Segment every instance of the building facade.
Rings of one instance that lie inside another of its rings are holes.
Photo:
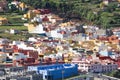
[[[28,71],[35,71],[40,74],[43,74],[43,79],[46,80],[55,80],[62,79],[73,76],[78,75],[78,65],[76,64],[55,64],[53,65],[38,66],[28,66]]]
[[[118,65],[117,64],[107,63],[103,64],[98,62],[91,63],[86,61],[72,61],[72,63],[74,63],[78,64],[78,69],[83,72],[85,71],[86,72],[99,72],[97,73],[102,72],[109,72],[115,70],[119,69],[118,68]]]

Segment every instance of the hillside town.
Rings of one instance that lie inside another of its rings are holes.
[[[21,20],[24,21],[29,21],[26,23],[24,23],[24,27],[27,27],[27,33],[25,34],[32,34],[35,36],[31,36],[27,37],[27,40],[20,39],[18,40],[11,40],[7,38],[0,38],[0,80],[64,80],[68,78],[82,74],[93,73],[98,73],[102,74],[112,72],[110,71],[115,71],[120,69],[120,29],[119,27],[107,29],[104,29],[99,26],[92,24],[87,24],[87,25],[76,19],[73,19],[65,21],[64,18],[61,17],[53,13],[52,12],[51,10],[47,9],[31,9],[26,13],[22,15]],[[16,0],[10,3],[13,4],[19,9],[23,11],[28,7],[26,4]],[[109,78],[101,79],[97,79],[94,77],[90,77],[88,78],[84,78],[74,79],[77,80],[120,80],[118,79],[113,79]],[[0,3],[0,12],[4,11],[5,5],[7,5],[7,1],[5,0],[1,0]],[[10,24],[6,17],[0,17],[0,25]],[[6,32],[10,34],[16,35],[20,33],[19,31],[11,28],[11,29]],[[106,5],[113,0],[103,0]],[[75,80],[73,79],[68,79],[71,80]]]

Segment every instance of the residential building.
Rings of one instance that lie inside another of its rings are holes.
[[[0,17],[0,25],[4,25],[8,24],[8,22],[7,18]]]
[[[78,64],[78,69],[83,72],[85,71],[86,72],[98,72],[96,73],[109,72],[115,70],[116,70],[118,69],[118,65],[117,64],[109,63],[102,64],[102,62],[94,62],[94,63],[87,61],[72,61],[72,63],[74,63]]]
[[[36,74],[36,72],[34,71],[29,71],[25,70],[28,68],[24,67],[15,67],[5,68],[5,66],[2,70],[1,68],[0,71],[2,71],[2,73],[0,73],[0,80],[39,80],[37,79],[44,80],[42,78],[42,74]]]
[[[38,73],[43,74],[43,79],[50,80],[55,80],[62,79],[73,76],[78,75],[78,68],[77,64],[53,64],[55,65],[51,65],[39,66],[28,66],[28,71],[36,71],[36,73]]]

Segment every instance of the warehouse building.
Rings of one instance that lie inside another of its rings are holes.
[[[55,65],[51,65],[37,66],[28,66],[28,71],[36,71],[36,73],[43,74],[43,80],[57,80],[62,79],[73,76],[78,75],[78,65],[76,64],[53,64]]]

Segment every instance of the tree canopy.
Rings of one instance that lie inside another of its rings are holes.
[[[87,20],[90,22],[94,23],[94,24],[102,26],[104,28],[108,28],[113,27],[120,26],[120,8],[119,8],[120,6],[118,6],[118,2],[112,2],[107,5],[105,5],[102,1],[104,0],[18,0],[23,2],[30,6],[34,7],[35,8],[46,8],[51,9],[51,11],[55,12],[59,15],[63,14],[62,15],[62,17],[64,17],[70,19],[76,17],[80,19]],[[11,0],[7,0],[9,1]]]

